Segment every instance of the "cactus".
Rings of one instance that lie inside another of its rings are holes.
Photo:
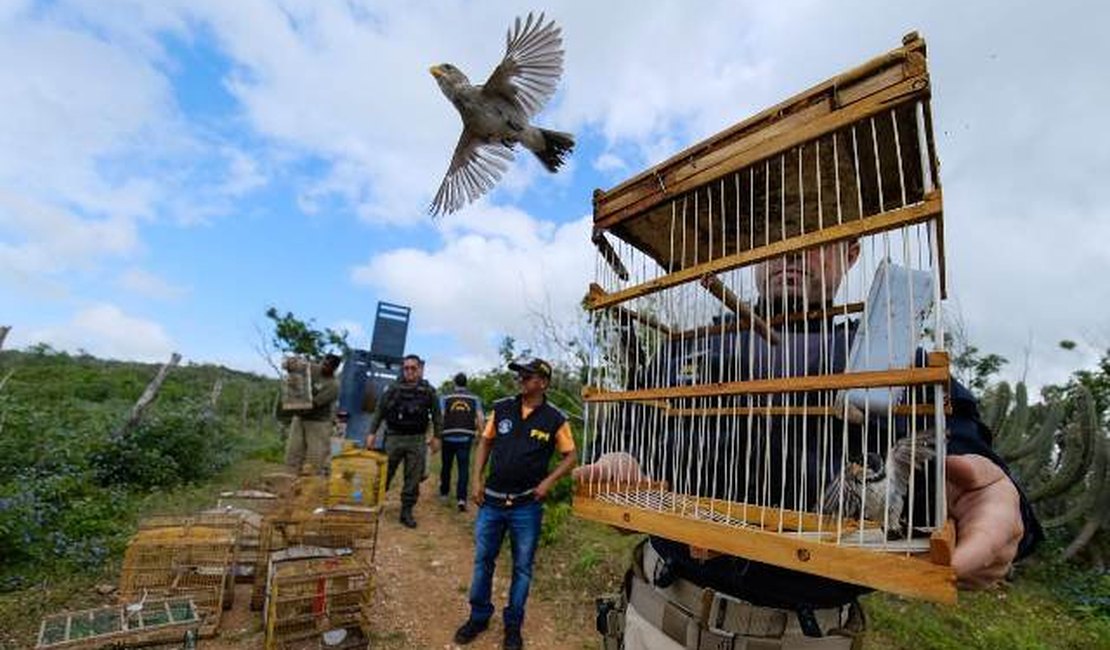
[[[1094,454],[1088,483],[1068,510],[1062,514],[1045,520],[1041,523],[1047,528],[1055,528],[1076,522],[1088,514],[1104,494],[1110,494],[1110,472],[1107,471],[1110,466],[1110,442],[1104,438],[1097,443],[1099,447]]]
[[[1014,387],[1012,401],[1012,407],[1004,415],[999,427],[996,431],[997,438],[996,447],[1003,456],[1021,444],[1027,433],[1031,412],[1028,402],[1027,390],[1023,382],[1018,382]]]
[[[1092,451],[1096,446],[1100,434],[1098,417],[1095,408],[1093,397],[1085,387],[1079,386],[1075,389],[1073,420],[1067,428],[1059,468],[1050,480],[1035,487],[1029,493],[1029,499],[1035,503],[1042,500],[1059,496],[1083,480],[1091,464]]]
[[[1092,477],[1092,485],[1087,493],[1091,496],[1088,502],[1087,516],[1083,526],[1062,554],[1063,559],[1071,559],[1086,547],[1100,530],[1110,529],[1110,442],[1104,436],[1099,440],[1097,459],[1093,464],[1101,469],[1100,473]]]
[[[1005,418],[1010,407],[1013,396],[1010,386],[1007,382],[999,382],[984,395],[981,402],[982,419],[994,434],[998,442],[1008,431],[1005,427]]]
[[[1110,444],[1096,399],[1086,385],[1076,382],[1064,390],[1055,392],[1043,403],[1029,405],[1026,387],[1019,382],[1011,389],[1008,384],[1000,383],[991,388],[982,399],[983,420],[995,431],[996,449],[1026,489],[1028,497],[1044,526],[1067,530],[1073,537],[1061,556],[1065,559],[1074,558],[1090,546],[1102,531],[1110,529]]]

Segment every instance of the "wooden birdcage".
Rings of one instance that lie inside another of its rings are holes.
[[[347,449],[333,456],[331,461],[326,504],[331,508],[341,507],[349,509],[368,508],[376,508],[382,504],[385,497],[387,456],[379,452],[360,449]]]
[[[594,198],[594,242],[598,249],[596,278],[585,301],[594,325],[594,358],[587,387],[585,463],[604,458],[609,475],[579,485],[573,507],[580,516],[807,573],[915,597],[944,601],[955,600],[951,526],[946,523],[943,470],[944,424],[948,369],[939,304],[945,293],[942,207],[930,111],[931,93],[923,40],[910,33],[899,48],[727,129]]]
[[[199,526],[222,529],[234,534],[236,546],[234,555],[235,559],[232,574],[235,580],[251,582],[255,565],[258,559],[259,539],[263,514],[243,508],[229,505],[225,505],[186,516],[174,516],[160,515],[147,517],[140,521],[140,529]],[[229,595],[234,594],[230,586],[228,590]]]
[[[202,620],[201,635],[206,637],[214,634],[226,603],[230,603],[233,584],[237,532],[233,530],[195,525],[153,528],[141,530],[131,539],[125,552],[120,581],[120,599],[126,603],[142,602],[144,598],[169,598],[188,597],[193,601]]]
[[[108,647],[117,648],[143,647],[158,643],[182,642],[188,634],[195,634],[202,623],[194,604],[189,598],[151,599],[142,602],[116,605],[50,615],[43,619],[35,648],[39,650],[90,650]]]
[[[281,507],[281,500],[278,494],[260,489],[242,489],[224,491],[220,493],[217,503],[217,508],[228,508],[252,511],[264,516],[273,512]]]
[[[298,355],[290,355],[283,359],[282,367],[285,372],[282,379],[281,404],[283,410],[292,412],[312,410],[313,406],[313,388],[314,374],[318,371],[318,367],[305,357]]]
[[[337,632],[345,636],[365,638],[369,630],[368,610],[372,594],[373,578],[372,566],[357,556],[323,552],[327,549],[300,547],[304,552],[299,555],[276,553],[270,563],[265,612],[265,649],[270,650],[299,647],[323,647],[322,635]],[[368,647],[363,640],[362,647]]]
[[[321,509],[316,513],[290,512],[283,515],[272,515],[264,519],[260,537],[259,560],[255,567],[251,608],[257,610],[262,609],[265,603],[271,561],[275,553],[295,547],[305,547],[338,550],[355,557],[368,566],[372,566],[375,555],[379,521],[378,510],[337,511]]]

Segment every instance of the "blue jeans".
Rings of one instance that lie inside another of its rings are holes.
[[[510,535],[513,569],[508,604],[503,613],[505,627],[520,627],[523,623],[525,606],[532,576],[532,568],[541,528],[543,510],[541,502],[532,502],[525,504],[506,508],[486,504],[480,507],[475,526],[476,549],[473,575],[469,595],[471,610],[470,618],[478,622],[487,622],[495,612],[491,600],[492,583],[496,560],[506,531]]]
[[[471,439],[462,442],[443,440],[441,450],[442,460],[439,491],[441,495],[446,496],[450,493],[452,468],[457,458],[458,468],[456,486],[456,499],[462,501],[466,501],[468,497]]]

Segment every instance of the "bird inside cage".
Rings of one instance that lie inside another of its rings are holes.
[[[594,325],[594,359],[584,397],[587,406],[583,467],[574,506],[579,515],[652,534],[653,547],[669,561],[688,564],[678,573],[715,588],[729,575],[728,594],[767,602],[755,589],[828,602],[845,602],[870,587],[948,602],[956,598],[943,464],[950,437],[977,437],[974,400],[950,380],[941,306],[945,294],[942,207],[923,41],[910,34],[901,47],[745,120],[594,197],[595,280],[585,301]],[[693,557],[683,549],[715,551],[717,558]]]
[[[634,301],[597,315],[598,348],[605,358],[591,384],[617,398],[590,402],[591,456],[621,467],[615,474],[628,479],[591,488],[598,499],[727,527],[771,533],[846,547],[919,552],[930,549],[930,537],[943,523],[943,490],[935,460],[943,441],[944,390],[938,385],[948,368],[930,368],[931,354],[938,347],[935,270],[923,251],[928,239],[903,235],[855,238],[778,256],[720,277],[717,292],[706,281],[682,284],[653,297],[652,304]],[[817,592],[863,589],[817,576],[796,583]],[[920,371],[934,383],[899,382]],[[719,296],[727,294],[749,308],[731,309]]]

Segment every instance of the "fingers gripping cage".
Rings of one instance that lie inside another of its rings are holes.
[[[586,390],[587,434],[583,463],[596,461],[620,471],[580,484],[574,508],[582,516],[797,570],[918,597],[951,602],[955,597],[943,481],[945,393],[949,375],[940,305],[945,292],[942,207],[932,127],[924,41],[910,34],[902,47],[800,94],[695,146],[595,199],[596,272],[586,300],[594,328],[593,359]]]

